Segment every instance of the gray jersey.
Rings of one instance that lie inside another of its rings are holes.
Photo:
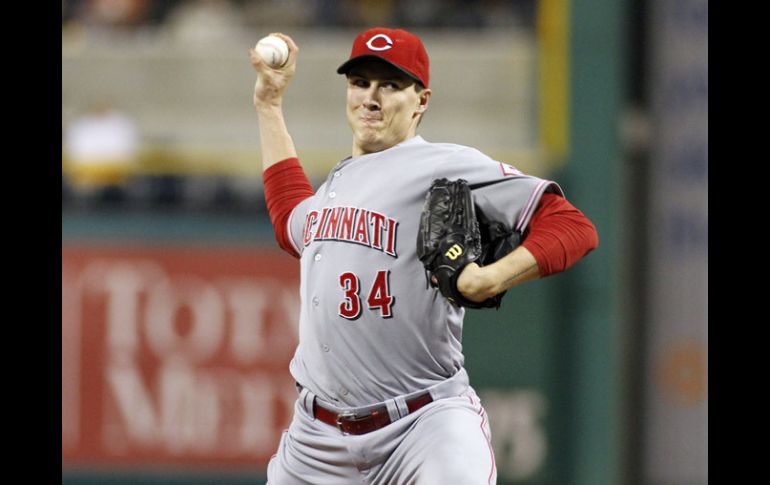
[[[314,196],[303,201],[293,211],[288,222],[289,237],[301,258],[299,344],[289,369],[296,380],[321,398],[344,407],[364,406],[425,389],[456,374],[463,367],[462,332],[464,310],[451,305],[437,290],[428,286],[423,267],[416,254],[417,231],[426,193],[434,178],[462,179],[480,187],[473,191],[474,201],[487,217],[519,230],[525,229],[544,191],[562,193],[556,183],[524,174],[471,148],[447,143],[430,143],[418,136],[383,151],[345,159],[334,168]]]

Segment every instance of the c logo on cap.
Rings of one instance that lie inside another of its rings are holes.
[[[382,51],[390,49],[393,45],[393,41],[385,34],[380,33],[372,37],[366,44],[369,49],[375,51]],[[378,47],[373,45],[375,40],[380,39],[378,38],[383,38],[386,44]]]

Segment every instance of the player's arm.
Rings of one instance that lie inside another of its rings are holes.
[[[291,38],[283,34],[274,33],[288,44],[289,55],[286,65],[280,69],[272,68],[265,63],[254,49],[249,50],[251,63],[257,73],[257,80],[254,88],[253,101],[258,117],[263,170],[267,169],[281,161],[297,157],[295,146],[286,126],[282,108],[283,96],[295,72],[298,48]]]
[[[298,48],[291,38],[282,34],[273,34],[282,38],[289,46],[289,57],[285,66],[280,69],[274,69],[265,64],[253,48],[249,52],[251,62],[258,75],[253,96],[253,103],[258,116],[263,169],[265,197],[269,214],[279,246],[293,256],[299,256],[297,250],[291,243],[288,222],[294,208],[303,200],[313,195],[313,189],[298,160],[295,146],[286,126],[282,109],[283,96],[295,71]]]
[[[573,265],[598,246],[598,234],[594,225],[584,214],[559,195],[547,193],[542,196],[538,207],[529,224],[528,233],[521,246],[491,265],[480,267],[474,263],[467,265],[463,270],[457,280],[457,288],[467,298],[473,301],[482,301],[521,283],[564,271]]]
[[[475,263],[471,263],[464,268],[457,280],[457,288],[469,300],[480,302],[492,297],[514,286],[528,281],[537,279],[541,277],[540,271],[537,261],[530,251],[525,246],[520,246],[509,254],[490,265],[481,267]]]

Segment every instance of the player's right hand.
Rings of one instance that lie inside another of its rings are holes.
[[[254,48],[249,49],[250,60],[258,76],[255,85],[253,99],[254,106],[258,110],[276,107],[280,107],[283,95],[287,88],[289,82],[293,76],[296,68],[296,60],[299,49],[292,39],[287,35],[280,33],[272,33],[269,35],[274,35],[280,37],[287,43],[289,50],[289,55],[287,63],[281,68],[273,68],[267,65],[261,58]]]

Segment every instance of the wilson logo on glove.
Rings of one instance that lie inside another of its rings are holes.
[[[461,247],[457,244],[454,244],[445,254],[445,256],[454,261],[455,260],[461,255],[462,255],[463,251]]]

